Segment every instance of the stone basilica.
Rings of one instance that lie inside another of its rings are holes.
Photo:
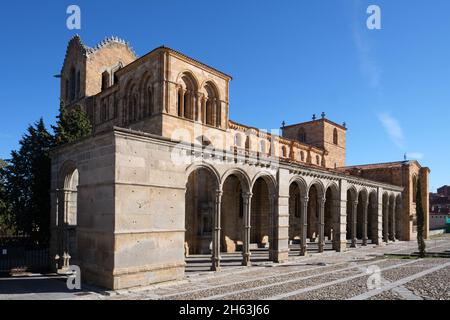
[[[52,151],[52,255],[61,257],[58,264],[61,269],[68,261],[79,266],[85,281],[111,289],[127,288],[183,278],[186,266],[186,257],[193,255],[210,256],[211,270],[220,271],[222,255],[239,252],[244,266],[251,266],[253,250],[267,251],[267,261],[284,262],[291,256],[331,250],[341,252],[359,246],[380,245],[399,240],[413,240],[417,234],[416,213],[416,191],[418,183],[422,184],[422,203],[428,204],[428,170],[416,161],[404,161],[346,167],[346,127],[329,120],[323,114],[311,121],[282,126],[279,135],[229,120],[229,75],[167,47],[160,47],[139,58],[124,40],[112,37],[92,48],[84,45],[79,36],[74,36],[69,42],[61,74],[61,98],[68,109],[81,108],[89,115],[93,128],[93,135],[81,141],[60,147]],[[426,230],[428,235],[428,206],[425,204]]]

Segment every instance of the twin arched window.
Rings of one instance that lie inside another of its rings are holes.
[[[193,77],[189,73],[185,73],[181,78],[181,82],[178,89],[177,98],[177,112],[178,116],[192,120],[201,122],[208,125],[218,127],[222,127],[222,113],[221,104],[217,88],[213,83],[209,82],[206,83],[203,89],[203,96],[199,93],[197,83]]]

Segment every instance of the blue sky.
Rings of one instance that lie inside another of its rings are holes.
[[[58,108],[59,84],[53,76],[60,71],[68,41],[73,34],[79,33],[87,45],[93,46],[106,36],[117,35],[129,41],[139,56],[162,44],[183,52],[233,76],[230,91],[230,119],[264,129],[278,128],[283,120],[288,124],[310,120],[313,113],[326,112],[328,118],[339,123],[346,122],[349,129],[347,135],[347,165],[402,160],[404,152],[431,168],[431,190],[450,182],[448,165],[450,160],[449,136],[450,102],[450,18],[450,2],[446,0],[401,0],[391,1],[371,0],[315,0],[269,1],[257,0],[201,1],[137,1],[76,1],[19,1],[2,3],[0,10],[0,30],[2,73],[0,80],[1,117],[0,122],[0,158],[7,158],[28,125],[43,116],[48,126],[55,121]],[[71,3],[81,7],[82,29],[76,32],[66,29],[66,9]],[[367,7],[371,4],[379,5],[382,13],[382,30],[366,29]]]

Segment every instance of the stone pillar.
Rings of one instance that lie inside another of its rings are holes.
[[[217,103],[216,98],[213,98],[211,103],[212,107],[212,111],[211,109],[212,115],[212,124],[210,125],[215,126],[216,126],[217,117],[216,116],[216,111],[217,107],[216,105]]]
[[[201,113],[202,115],[200,108],[201,110],[201,94],[198,92],[195,93],[194,115],[194,120],[196,121],[200,121],[201,117]]]
[[[351,226],[351,246],[352,248],[356,248],[357,244],[357,211],[358,201],[354,201],[352,204],[351,221],[352,225]]]
[[[388,215],[389,209],[389,203],[387,203],[383,201],[383,241],[387,243],[389,242],[389,231],[388,233],[389,223]]]
[[[326,199],[325,194],[322,199],[318,199],[319,215],[318,227],[319,235],[319,242],[318,244],[319,252],[324,252],[325,243],[324,236],[324,230],[325,220],[324,222],[325,216],[325,205]]]
[[[301,213],[300,240],[301,238],[300,245],[300,255],[304,257],[307,253],[307,224],[308,208],[309,198],[306,196],[301,198]]]
[[[383,212],[382,193],[383,193],[381,188],[378,188],[377,193],[377,226],[376,231],[377,229],[376,244],[378,245],[382,245],[383,243],[383,231],[382,233],[383,227]]]
[[[243,193],[243,198],[244,220],[244,233],[243,254],[243,258],[242,265],[246,266],[250,266],[251,263],[250,256],[251,258],[250,247],[251,221],[250,222],[251,214],[251,205],[252,193]]]
[[[212,266],[211,271],[220,271],[220,240],[221,234],[220,236],[221,228],[221,204],[222,194],[223,194],[221,190],[217,190],[216,193],[215,206],[213,224],[214,222],[213,243],[212,262]]]
[[[280,263],[286,261],[289,255],[289,195],[284,195],[272,194],[270,202],[272,232],[271,233],[272,239],[270,239],[270,260],[274,262]]]
[[[206,124],[206,98],[204,97],[202,97],[201,102],[201,122],[204,124]]]
[[[362,240],[362,244],[363,246],[367,246],[368,240],[368,212],[369,200],[369,196],[368,194],[365,202],[363,205],[363,217]]]
[[[179,116],[184,117],[185,113],[185,103],[184,99],[185,91],[184,89],[179,90],[181,91],[180,98],[180,111],[181,115]]]
[[[395,236],[395,223],[396,205],[396,201],[394,198],[394,200],[391,207],[391,211],[390,228],[389,237],[391,241],[395,242],[396,241]]]
[[[277,219],[276,214],[274,210],[275,195],[273,194],[269,194],[269,260],[272,261],[276,262],[276,254],[277,256],[276,247],[276,243],[277,239],[275,227],[276,227],[275,220]]]
[[[340,190],[339,202],[337,203],[339,212],[338,223],[337,228],[338,226],[337,233],[337,239],[335,240],[340,242],[337,248],[334,248],[339,252],[343,252],[347,250],[347,198],[348,182],[345,180],[340,180]]]

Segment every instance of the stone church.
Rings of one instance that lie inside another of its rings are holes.
[[[221,257],[229,253],[240,253],[244,267],[252,265],[252,252],[256,249],[267,251],[267,261],[284,262],[291,256],[331,250],[341,252],[358,246],[383,245],[392,241],[414,239],[417,233],[416,212],[416,190],[419,182],[422,187],[422,203],[428,204],[428,169],[412,161],[346,167],[346,125],[332,122],[323,114],[308,121],[290,125],[285,124],[274,133],[229,120],[229,85],[231,76],[175,50],[162,46],[139,58],[125,41],[115,37],[107,38],[95,47],[87,47],[77,35],[69,41],[61,74],[61,99],[69,109],[80,108],[88,114],[93,127],[93,135],[78,142],[59,147],[52,151],[52,228],[51,251],[60,269],[70,264],[80,266],[84,281],[112,289],[133,287],[184,278],[187,256],[201,254],[209,256],[212,270],[220,271]],[[426,204],[426,231],[428,235],[428,207]]]

